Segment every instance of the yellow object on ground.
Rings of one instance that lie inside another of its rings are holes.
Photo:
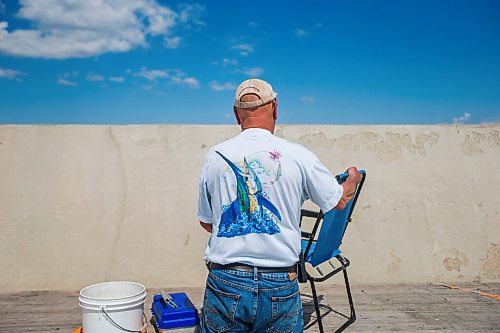
[[[483,296],[494,298],[498,300],[500,300],[500,295],[499,295],[477,291],[464,288],[461,288],[454,285],[444,285],[442,284],[440,285],[450,289],[454,289],[465,292],[477,294]]]

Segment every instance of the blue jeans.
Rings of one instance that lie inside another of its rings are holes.
[[[288,273],[261,273],[232,270],[210,270],[207,280],[201,319],[201,332],[261,332],[284,333],[303,333],[302,308],[297,279],[290,280]]]

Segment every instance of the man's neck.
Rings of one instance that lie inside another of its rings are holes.
[[[267,130],[271,132],[272,133],[274,133],[275,126],[274,121],[271,125],[270,123],[266,124],[261,122],[257,122],[247,121],[243,124],[242,122],[241,126],[241,130],[243,131],[247,129],[254,128],[258,128]]]

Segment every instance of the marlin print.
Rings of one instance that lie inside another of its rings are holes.
[[[227,163],[234,173],[236,180],[236,200],[229,206],[224,209],[221,218],[221,223],[218,236],[232,237],[249,233],[266,233],[273,234],[279,232],[279,228],[273,218],[266,210],[273,214],[281,222],[281,215],[277,209],[264,195],[261,182],[257,174],[251,167],[245,157],[243,163],[243,169],[239,168],[222,154],[217,151],[215,152]]]

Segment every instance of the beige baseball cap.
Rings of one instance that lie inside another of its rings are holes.
[[[263,80],[259,79],[252,78],[244,81],[238,86],[236,90],[234,106],[238,108],[254,108],[262,105],[272,101],[277,97],[277,93],[274,92],[272,86],[267,82]],[[258,96],[259,100],[249,102],[245,102],[241,101],[241,97],[248,94],[254,94]]]

